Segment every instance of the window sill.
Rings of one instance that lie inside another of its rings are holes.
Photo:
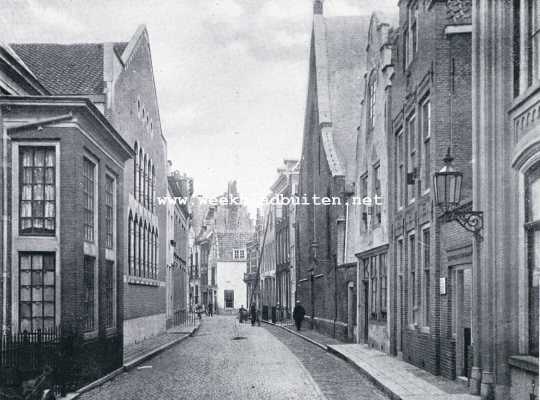
[[[428,326],[424,326],[420,328],[420,332],[423,333],[429,334],[430,332],[430,327]]]
[[[96,330],[92,331],[84,332],[83,335],[83,339],[85,340],[89,340],[94,339],[98,337],[98,331]]]
[[[539,371],[539,362],[538,357],[527,355],[516,355],[514,356],[510,356],[508,360],[509,365],[515,368],[529,372],[534,373],[532,374],[538,375]]]
[[[147,278],[138,277],[132,276],[128,276],[127,281],[128,284],[136,285],[151,286],[156,287],[160,286],[160,282],[156,280]]]

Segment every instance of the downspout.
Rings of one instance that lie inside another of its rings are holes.
[[[2,111],[0,107],[0,119],[2,122],[2,187],[2,235],[3,233],[2,242],[2,317],[2,333],[7,332],[7,280],[8,276],[7,269],[7,223],[8,219],[7,206],[7,185],[6,183],[7,175],[6,171],[7,167],[7,132],[3,124]]]

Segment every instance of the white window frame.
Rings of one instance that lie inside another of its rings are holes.
[[[60,243],[61,221],[60,216],[62,208],[62,200],[60,195],[61,177],[61,169],[60,158],[61,146],[59,141],[39,141],[24,140],[20,141],[13,141],[11,151],[13,184],[11,194],[11,211],[12,219],[11,232],[12,238],[11,254],[12,260],[19,260],[19,252],[38,252],[42,253],[46,252],[55,253],[55,280],[56,284],[55,291],[55,322],[58,327],[61,322],[61,294],[60,289],[62,285],[61,275],[60,250]],[[20,178],[19,167],[20,163],[19,150],[20,146],[45,147],[55,147],[56,169],[55,173],[56,207],[56,230],[54,236],[21,236],[19,230],[19,214],[20,204],[19,199],[20,189]],[[11,294],[11,307],[12,317],[11,328],[13,332],[19,332],[19,292],[17,283],[19,280],[19,263],[12,262],[11,269],[12,282],[13,282]],[[6,121],[6,125],[11,124]]]
[[[427,304],[428,298],[426,298],[426,279],[425,272],[426,268],[424,256],[424,244],[423,240],[425,231],[430,229],[430,236],[431,234],[431,222],[426,224],[422,225],[420,229],[421,233],[421,242],[417,242],[422,246],[416,246],[422,248],[421,255],[421,270],[420,291],[421,289],[420,298],[420,302],[421,318],[423,330],[429,332],[430,327],[427,323]],[[430,259],[432,258],[432,251],[430,247]],[[432,278],[431,276],[432,270],[430,264],[430,279]],[[431,248],[431,235],[430,237],[430,246]]]
[[[112,249],[105,248],[105,263],[102,264],[104,269],[107,261],[114,263],[113,264],[113,295],[112,293],[113,301],[113,322],[112,327],[106,328],[106,333],[109,334],[116,332],[117,326],[117,283],[118,285],[117,276],[117,254],[118,248],[117,243],[118,239],[117,222],[118,190],[117,177],[113,174],[109,172],[106,172],[106,177],[113,179],[113,210],[112,223],[113,245]],[[128,255],[128,263],[129,261],[129,253]],[[128,219],[129,217],[129,211],[128,213]]]
[[[407,263],[408,285],[407,283],[408,291],[408,297],[407,301],[408,305],[408,324],[410,329],[414,329],[417,325],[415,318],[417,311],[415,314],[415,307],[418,311],[418,309],[414,303],[415,297],[412,290],[414,283],[417,287],[418,273],[418,250],[417,242],[418,238],[416,234],[416,230],[412,230],[407,233]],[[414,236],[414,245],[415,263],[414,267],[415,278],[415,282],[411,283],[411,236]],[[416,293],[417,288],[415,288],[415,293]]]

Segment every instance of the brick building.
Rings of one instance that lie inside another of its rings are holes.
[[[244,302],[247,297],[244,279],[247,263],[246,243],[252,238],[253,232],[252,222],[245,206],[236,204],[241,201],[237,187],[236,180],[228,183],[227,191],[222,195],[209,201],[206,214],[199,234],[196,241],[200,254],[200,275],[202,303],[206,307],[212,302],[215,312],[233,312],[242,305],[247,306]]]
[[[123,236],[126,263],[122,265],[124,289],[124,343],[128,344],[156,334],[164,330],[166,325],[166,262],[168,245],[164,239],[166,230],[166,207],[157,206],[156,199],[167,196],[167,145],[161,129],[148,34],[145,26],[140,26],[129,42],[70,44],[21,44],[13,45],[14,50],[46,88],[54,95],[81,96],[89,98],[102,112],[125,140],[135,150],[136,156],[125,168],[124,189],[130,194],[125,197],[125,227],[127,234]]]
[[[7,134],[1,145],[4,163],[1,201],[4,218],[1,251],[4,278],[2,284],[2,322],[4,331],[29,332],[59,328],[80,333],[83,343],[72,370],[83,375],[86,382],[122,366],[123,301],[122,268],[124,261],[125,226],[124,171],[126,161],[134,156],[133,150],[91,101],[85,98],[42,95],[38,96],[19,96],[0,97],[1,130]]]
[[[355,199],[349,199],[348,214],[346,254],[354,253],[358,260],[358,284],[356,288],[352,282],[349,291],[348,313],[352,316],[348,333],[351,341],[356,330],[357,342],[366,343],[385,352],[389,352],[389,329],[388,306],[389,302],[388,273],[389,220],[388,215],[388,170],[387,131],[389,119],[391,78],[395,70],[391,61],[392,47],[392,31],[390,25],[377,14],[372,14],[367,36],[366,57],[366,71],[364,77],[364,97],[360,104],[362,112],[356,146],[356,158]]]
[[[483,240],[474,241],[472,283],[475,292],[472,307],[473,365],[472,390],[489,399],[509,399],[538,398],[539,300],[539,206],[540,115],[538,23],[540,10],[537,2],[525,0],[509,2],[494,2],[479,0],[473,3],[473,76],[472,80],[473,108],[473,180],[474,184],[473,209],[484,213]]]
[[[262,249],[262,257],[261,268],[259,272],[259,283],[261,298],[261,307],[263,319],[272,318],[291,318],[295,298],[296,274],[294,257],[295,253],[295,227],[293,226],[295,209],[294,196],[298,188],[299,164],[298,160],[285,159],[282,167],[277,170],[278,176],[270,189],[270,193],[267,198],[267,203],[263,209],[264,219],[262,223],[264,227],[259,239],[258,247]],[[263,234],[266,228],[266,235]]]
[[[356,286],[356,258],[345,253],[346,212],[344,198],[353,193],[356,165],[355,155],[357,130],[360,119],[360,104],[364,90],[365,54],[369,17],[324,17],[323,12],[323,1],[317,0],[314,4],[313,28],[311,39],[309,78],[298,192],[301,196],[306,196],[309,204],[297,207],[298,251],[297,297],[303,305],[313,325],[319,329],[343,338],[350,336],[347,330],[354,315],[349,313],[348,304],[351,293],[350,287]],[[332,204],[324,205],[313,196],[332,198]]]
[[[169,196],[176,201],[167,205],[167,241],[169,245],[167,264],[167,326],[177,325],[187,318],[189,300],[189,234],[191,223],[190,203],[193,192],[193,180],[177,170],[168,174]]]
[[[434,374],[453,378],[458,374],[468,375],[467,360],[462,358],[468,349],[465,329],[470,323],[465,308],[470,297],[470,236],[458,231],[454,223],[445,225],[438,218],[439,210],[433,208],[432,174],[442,168],[444,155],[449,147],[455,159],[455,165],[465,176],[462,189],[466,205],[471,199],[471,28],[470,1],[401,1],[399,5],[399,24],[394,40],[392,61],[395,73],[392,79],[390,119],[387,137],[390,163],[388,180],[389,236],[390,322],[390,350],[409,362]],[[456,312],[456,302],[460,302],[461,313]]]

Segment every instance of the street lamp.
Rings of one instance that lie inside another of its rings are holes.
[[[483,228],[483,212],[479,211],[468,211],[459,208],[461,200],[461,191],[462,187],[463,173],[455,170],[452,165],[453,158],[450,153],[449,147],[447,153],[443,160],[445,164],[442,169],[434,174],[433,179],[434,194],[436,206],[442,211],[442,216],[446,222],[456,221],[465,229],[478,235]]]

